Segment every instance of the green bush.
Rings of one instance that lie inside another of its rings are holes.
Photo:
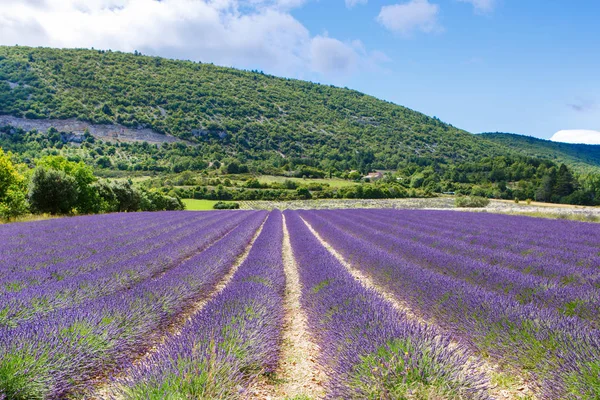
[[[29,187],[28,197],[32,210],[39,213],[62,214],[67,214],[73,212],[78,200],[78,188],[77,181],[71,176],[62,171],[43,167],[38,167],[33,174]]]
[[[220,202],[215,203],[213,207],[213,209],[221,210],[228,209],[238,209],[240,208],[240,204],[235,202],[231,203],[226,202],[222,202],[218,201]]]
[[[11,154],[5,154],[0,147],[0,218],[7,219],[13,218],[24,214],[28,212],[28,208],[25,191],[26,187],[25,179],[16,169],[11,159]]]
[[[491,203],[489,199],[483,197],[473,196],[460,196],[455,199],[455,206],[458,208],[481,208],[485,207]]]

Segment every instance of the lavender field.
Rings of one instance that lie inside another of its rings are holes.
[[[347,210],[240,211],[135,213],[77,217],[0,226],[0,399],[555,399],[600,399],[600,224],[452,211],[353,209]]]

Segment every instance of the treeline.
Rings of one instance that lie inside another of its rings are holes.
[[[150,190],[134,187],[130,181],[115,181],[99,180],[93,173],[92,169],[81,162],[70,161],[60,156],[47,156],[35,161],[35,168],[30,168],[24,164],[13,161],[11,153],[5,153],[0,147],[0,218],[9,219],[30,213],[67,214],[86,214],[116,212],[179,210],[184,208],[181,199]]]
[[[301,186],[290,180],[283,184],[271,183],[266,185],[246,177],[263,174],[316,179],[335,177],[360,182],[363,175],[372,170],[377,163],[375,155],[368,150],[356,151],[347,166],[357,166],[359,169],[323,169],[320,163],[308,158],[257,157],[247,158],[241,153],[225,155],[222,147],[199,144],[195,146],[178,143],[155,145],[144,143],[110,143],[95,139],[91,134],[85,134],[80,143],[69,143],[66,138],[68,134],[51,129],[44,133],[9,127],[0,127],[0,146],[19,155],[19,160],[28,165],[36,165],[36,158],[61,157],[72,163],[85,165],[97,176],[128,179],[133,176],[152,175],[164,177],[163,182],[169,181],[171,176],[183,177],[196,176],[203,179],[189,180],[176,178],[174,182],[159,185],[159,194],[163,196],[218,200],[291,200],[313,198],[394,198],[430,196],[439,193],[451,193],[501,199],[535,200],[556,203],[591,205],[600,205],[600,175],[594,173],[576,174],[565,164],[557,164],[551,160],[522,156],[484,157],[474,161],[449,163],[433,158],[410,156],[399,162],[396,170],[386,172],[385,178],[380,181],[342,188],[333,188],[312,181]],[[151,208],[145,199],[157,195],[150,193],[132,193],[134,200],[125,202],[123,193],[130,193],[121,179],[111,183],[96,182],[97,192],[105,194],[104,200],[97,202],[94,210],[82,212],[100,212]],[[222,179],[217,182],[218,178],[224,176],[243,181],[238,187]],[[157,203],[156,208],[171,207],[164,202],[152,198],[149,203]],[[129,203],[133,206],[122,206]]]
[[[435,194],[423,190],[406,187],[390,175],[387,179],[375,182],[357,181],[341,187],[332,187],[324,180],[313,179],[299,180],[286,179],[281,182],[262,182],[258,179],[248,175],[197,176],[189,172],[182,174],[152,178],[141,183],[145,188],[161,190],[183,198],[229,201],[278,200],[335,199],[362,199],[430,197]]]
[[[410,165],[399,171],[402,175],[407,176],[411,187],[433,192],[447,192],[463,195],[469,195],[500,199],[535,200],[545,202],[584,205],[600,205],[600,175],[591,173],[579,175],[574,174],[566,164],[559,165],[549,160],[536,158],[500,156],[501,157],[487,157],[475,162],[469,162],[452,165],[431,164],[426,166]]]
[[[213,188],[202,186],[191,188],[174,188],[173,192],[183,198],[188,198],[214,200],[250,201],[257,200],[270,200],[268,201],[319,199],[372,199],[395,198],[412,198],[433,196],[433,193],[427,193],[421,190],[407,189],[399,185],[393,185],[382,183],[375,184],[362,184],[332,189],[333,188],[322,189],[312,185],[313,191],[306,187],[300,187],[296,189],[263,189],[231,188],[220,186]]]

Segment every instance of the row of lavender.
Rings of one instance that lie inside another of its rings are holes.
[[[319,363],[328,374],[327,397],[345,399],[422,397],[427,398],[487,398],[488,382],[473,354],[463,346],[452,344],[449,337],[430,327],[410,322],[378,293],[357,283],[341,264],[321,244],[295,212],[286,212],[286,223],[302,286],[301,304],[308,316],[310,333],[321,349]],[[280,212],[273,211],[248,256],[225,288],[191,319],[180,334],[173,335],[142,363],[131,366],[125,378],[116,378],[114,396],[130,399],[199,398],[231,399],[246,398],[249,385],[261,374],[274,371],[279,357],[285,283],[282,260],[282,217]]]
[[[521,371],[529,371],[542,387],[546,398],[596,398],[600,385],[600,333],[597,329],[599,302],[597,280],[599,265],[596,261],[600,244],[600,230],[596,225],[537,220],[521,217],[476,215],[449,212],[377,211],[308,211],[299,213],[308,222],[343,256],[377,283],[411,306],[418,313],[454,334],[482,355],[488,355]],[[561,264],[575,279],[563,279]],[[469,246],[475,238],[479,246],[476,251]],[[523,248],[532,249],[539,258],[533,257],[529,251],[518,251]],[[474,225],[472,232],[469,225],[472,220]],[[502,245],[502,234],[507,245]]]
[[[563,242],[551,245],[549,240],[525,237],[521,243],[499,247],[502,229],[520,222],[524,232],[541,227],[536,220],[504,218],[504,226],[487,235],[484,218],[473,220],[472,230],[467,216],[452,213],[377,211],[286,212],[287,226],[302,285],[301,303],[307,314],[310,331],[322,350],[319,362],[329,376],[328,398],[487,398],[487,382],[471,350],[494,357],[521,370],[532,370],[549,398],[591,398],[598,393],[600,346],[593,313],[578,312],[572,317],[561,301],[563,295],[589,310],[594,304],[594,228],[582,224],[585,235],[575,233]],[[131,227],[132,232],[116,231],[113,239],[97,236],[99,244],[91,250],[70,244],[60,248],[61,229],[45,222],[46,239],[56,246],[41,246],[42,257],[26,249],[26,234],[10,228],[16,239],[0,230],[20,255],[2,265],[21,279],[60,264],[61,280],[49,274],[19,290],[5,291],[5,299],[30,311],[23,316],[13,304],[0,331],[0,398],[61,398],[70,393],[87,391],[96,380],[128,370],[128,376],[116,380],[117,394],[126,398],[238,398],[261,373],[273,371],[277,363],[283,313],[282,215],[272,211],[249,254],[228,285],[177,334],[171,336],[146,363],[132,366],[132,362],[154,345],[189,305],[206,297],[226,275],[265,219],[266,213],[154,214],[155,220],[132,218],[126,226],[111,216],[88,220],[110,229]],[[411,322],[376,292],[360,285],[311,233],[303,218],[354,265],[425,317],[434,321],[448,332]],[[572,280],[543,269],[543,262],[527,271],[519,263],[536,261],[532,253],[555,260],[552,271],[564,271],[560,266],[571,266]],[[80,235],[64,234],[76,242],[84,231],[94,236],[94,231],[65,219],[65,230],[80,231]],[[44,297],[18,303],[47,286]],[[548,237],[557,237],[554,230],[563,223],[548,228]],[[582,249],[580,253],[569,251],[564,242]],[[450,333],[463,340],[458,345],[450,342]],[[144,224],[157,227],[153,234],[143,230]],[[521,294],[541,286],[528,298]],[[67,262],[69,255],[78,260],[71,265]],[[87,238],[84,246],[95,246]],[[12,254],[2,246],[0,253]],[[25,232],[33,225],[23,224]]]
[[[345,268],[319,241],[310,231],[297,212],[285,212],[293,251],[298,267],[302,291],[301,303],[307,314],[309,328],[321,350],[320,363],[329,377],[328,397],[344,399],[417,398],[475,399],[487,397],[488,382],[471,352],[462,345],[452,345],[449,337],[430,327],[412,322],[379,294],[357,282]]]
[[[528,265],[525,272],[547,277],[557,278],[564,282],[585,283],[598,284],[599,272],[596,266],[600,265],[600,255],[598,251],[597,230],[592,224],[574,224],[568,221],[527,220],[526,224],[522,223],[523,219],[490,214],[474,219],[472,214],[463,215],[459,224],[452,218],[429,218],[424,225],[422,218],[428,214],[407,213],[400,215],[379,212],[370,214],[369,218],[385,222],[393,221],[397,228],[406,228],[405,233],[413,238],[431,244],[432,240],[439,247],[443,247],[449,251],[469,254],[475,257],[487,256],[487,261],[517,268]],[[497,250],[489,253],[490,248]]]
[[[48,302],[55,301],[52,307],[42,307],[40,312],[19,319],[18,308],[8,307],[13,324],[6,324],[0,330],[0,395],[13,399],[31,399],[62,398],[70,393],[87,391],[94,381],[118,370],[154,345],[172,323],[189,305],[206,297],[231,268],[247,246],[266,216],[263,212],[237,212],[229,214],[207,214],[167,213],[153,215],[157,227],[163,226],[177,228],[183,223],[184,236],[169,230],[178,239],[170,240],[160,231],[140,241],[133,239],[122,248],[122,252],[111,253],[107,258],[95,259],[101,252],[93,252],[74,263],[73,268],[63,266],[60,271],[72,271],[68,278],[44,285],[37,290],[45,291],[43,301],[26,302],[25,297],[17,297],[14,304],[22,300],[28,309],[38,309]],[[43,225],[51,235],[61,236],[60,224],[65,223],[64,229],[73,229],[74,218]],[[108,229],[114,221],[113,216],[85,217],[97,229]],[[133,279],[115,279],[115,274],[126,268],[132,270]],[[24,260],[34,259],[26,249],[18,249]],[[111,241],[105,239],[99,248],[118,248],[118,245],[105,245]],[[136,230],[135,217],[119,216],[126,218]],[[32,224],[20,224],[25,231],[31,231]],[[60,254],[63,250],[53,251],[47,248],[47,254]],[[19,235],[18,227],[10,227],[11,233]],[[66,288],[60,286],[62,281],[68,281]],[[29,288],[15,294],[23,296]],[[45,286],[52,287],[54,291],[46,291]],[[38,269],[46,267],[38,262]]]
[[[168,219],[150,233],[145,233],[141,238],[119,246],[123,238],[117,237],[110,241],[110,246],[106,246],[106,242],[101,245],[104,249],[84,259],[69,259],[45,268],[14,273],[8,276],[4,287],[12,285],[13,289],[0,294],[0,303],[2,307],[0,314],[0,327],[15,327],[20,323],[41,314],[74,306],[84,301],[111,294],[164,272],[189,256],[201,251],[229,231],[241,221],[242,215],[237,214],[230,217],[215,215],[208,218],[190,218],[184,225]],[[21,285],[18,289],[13,288],[17,283]]]
[[[243,263],[239,267],[226,287],[189,321],[180,334],[172,336],[142,363],[132,366],[125,378],[116,379],[115,395],[129,399],[198,398],[207,399],[234,399],[243,397],[248,388],[261,374],[273,372],[277,366],[283,317],[283,301],[285,290],[285,279],[282,257],[282,214],[275,210],[269,216],[260,234]]]
[[[491,248],[485,247],[474,250],[470,244],[459,241],[450,235],[430,230],[426,214],[424,214],[419,232],[412,232],[397,226],[393,215],[379,221],[374,217],[363,215],[338,213],[334,218],[347,222],[358,223],[369,228],[356,233],[362,238],[373,241],[383,247],[425,267],[453,276],[493,291],[504,293],[524,304],[532,304],[539,307],[550,308],[567,315],[577,316],[596,326],[600,325],[599,278],[600,271],[596,268],[585,267],[580,265],[586,256],[583,250],[568,263],[545,257],[546,253],[552,253],[559,243],[541,254],[539,249],[534,258],[529,254],[512,254],[501,246]],[[593,252],[597,257],[598,247]],[[600,265],[600,260],[593,265]]]

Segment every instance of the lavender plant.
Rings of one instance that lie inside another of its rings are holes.
[[[332,246],[377,283],[410,305],[413,309],[426,318],[432,320],[470,345],[484,356],[491,356],[522,371],[530,371],[545,388],[566,387],[565,381],[572,381],[573,376],[595,376],[583,373],[590,370],[589,362],[600,357],[600,350],[596,338],[599,332],[586,321],[530,302],[524,304],[506,293],[500,293],[456,277],[441,265],[448,258],[432,259],[428,253],[433,250],[424,248],[415,255],[415,247],[410,247],[410,257],[404,257],[403,245],[410,246],[403,237],[391,236],[387,238],[380,236],[363,225],[349,219],[339,219],[336,213],[325,216],[319,211],[301,213]],[[564,391],[556,391],[552,398],[563,398]],[[421,265],[419,258],[426,260],[431,265]],[[578,380],[578,388],[585,387]],[[557,364],[564,367],[557,370]],[[588,378],[586,385],[592,384]],[[570,360],[563,364],[561,360]]]
[[[265,213],[243,213],[244,217],[238,226],[210,247],[161,274],[111,294],[80,303],[74,306],[38,316],[12,329],[0,330],[0,392],[9,398],[24,399],[46,399],[63,398],[71,393],[87,391],[92,383],[112,371],[116,371],[151,347],[169,327],[172,320],[191,304],[207,295],[233,265],[236,259],[248,245],[254,233],[265,218]]]
[[[310,329],[321,349],[321,364],[330,377],[328,397],[344,399],[419,398],[487,398],[487,381],[479,371],[477,362],[472,360],[472,353],[461,345],[451,346],[449,337],[430,327],[411,322],[405,316],[372,290],[366,288],[356,281],[334,256],[329,253],[310,232],[296,212],[285,212],[293,251],[298,265],[302,291],[302,304],[306,311]]]
[[[282,217],[280,212],[273,210],[247,257],[233,276],[231,282],[186,325],[181,333],[170,338],[146,361],[133,367],[127,377],[117,381],[117,395],[130,399],[190,398],[199,399],[238,399],[245,390],[260,374],[273,372],[277,365],[283,317],[283,300],[285,285],[282,258]]]

